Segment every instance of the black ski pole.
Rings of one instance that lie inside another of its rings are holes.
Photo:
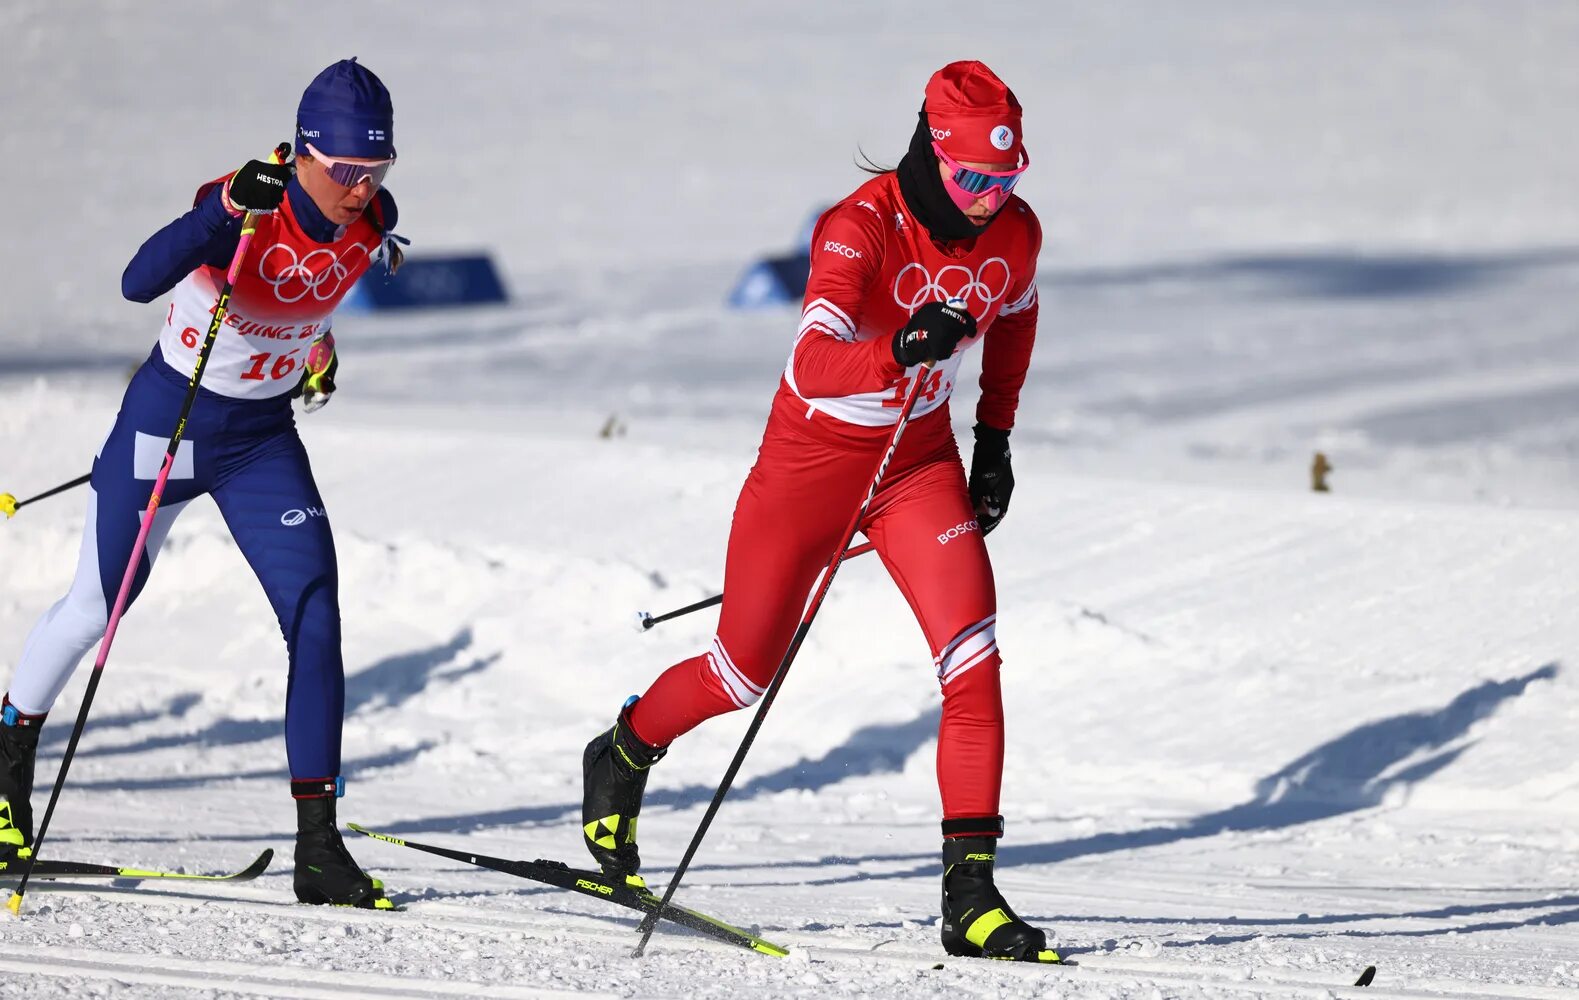
[[[176,456],[193,406],[198,396],[199,383],[228,311],[230,295],[254,236],[260,214],[248,211],[243,220],[239,241],[220,291],[206,337],[200,348],[177,422],[168,443],[166,455],[153,487],[137,538],[114,605],[111,609],[105,633],[31,852],[21,879],[6,906],[14,916],[20,916],[23,898],[87,720],[120,619],[128,603],[131,587]],[[284,163],[290,154],[291,144],[282,142],[271,155],[271,162]]]
[[[91,472],[19,502],[11,493],[0,493],[0,512],[7,518],[13,517],[19,509],[30,504],[66,491],[88,482],[91,478]]]
[[[640,631],[645,632],[657,624],[693,613],[722,603],[724,595],[720,593],[690,605],[653,617],[649,612],[641,611],[637,613],[637,626]],[[873,550],[875,546],[871,541],[845,551],[843,558],[847,560],[864,554]]]
[[[649,912],[640,926],[642,936],[632,955],[641,958],[658,921],[674,895],[735,777],[765,718],[830,588],[837,571],[872,502],[898,446],[931,368],[930,362],[923,365],[907,395],[886,449],[878,465],[865,497],[850,522],[822,577],[820,584],[809,604],[735,754],[657,908]]]

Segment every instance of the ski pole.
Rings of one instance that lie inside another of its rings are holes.
[[[646,632],[657,624],[693,613],[722,603],[724,595],[721,593],[695,603],[657,616],[644,611],[637,612],[637,626],[639,631]],[[872,551],[875,547],[874,543],[866,542],[845,552],[843,558],[847,560]]]
[[[0,512],[7,518],[14,516],[17,511],[27,505],[71,489],[88,482],[91,478],[91,472],[20,502],[11,493],[0,493]]]
[[[821,583],[810,601],[782,659],[737,750],[657,908],[649,912],[640,926],[642,936],[632,955],[640,959],[659,919],[672,898],[732,783],[809,630],[853,539],[865,517],[899,444],[932,365],[929,361],[923,365],[907,395],[886,449],[877,467],[864,499],[852,518],[822,577]]]
[[[46,809],[20,882],[6,906],[13,915],[19,916],[24,893],[38,858],[70,765],[74,756],[120,620],[125,610],[140,561],[193,406],[197,397],[200,380],[227,313],[231,293],[256,230],[259,213],[249,212],[244,217],[239,240],[218,298],[206,337],[201,346],[175,428],[170,437],[165,457],[157,477],[115,602],[109,616],[105,633]],[[290,153],[290,144],[282,143],[270,156],[271,162],[284,164]]]

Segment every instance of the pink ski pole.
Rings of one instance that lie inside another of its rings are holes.
[[[220,292],[207,335],[200,349],[176,426],[169,440],[167,452],[157,477],[116,599],[109,616],[105,633],[47,806],[20,882],[6,905],[12,914],[20,916],[22,900],[85,725],[120,620],[126,608],[139,564],[193,406],[197,397],[200,380],[228,310],[230,296],[257,227],[258,213],[248,212],[244,218],[239,241]],[[284,164],[290,153],[290,144],[283,143],[270,155],[271,162]]]

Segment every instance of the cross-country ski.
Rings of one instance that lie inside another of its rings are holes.
[[[648,914],[657,911],[659,901],[638,875],[616,880],[599,871],[572,868],[562,862],[546,860],[510,860],[401,839],[350,824],[351,830],[381,841],[580,893]],[[776,957],[786,956],[785,949],[716,918],[671,903],[664,909],[663,918],[716,939]]]
[[[104,878],[123,880],[164,880],[206,882],[246,882],[254,880],[266,870],[273,857],[273,850],[265,850],[252,863],[241,869],[229,873],[211,874],[171,871],[147,870],[129,866],[120,866],[55,859],[46,859],[35,862],[31,868],[33,878],[50,879]],[[24,860],[0,861],[0,880],[19,878],[24,865]]]

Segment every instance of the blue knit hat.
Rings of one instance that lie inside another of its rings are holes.
[[[325,155],[336,157],[383,159],[394,157],[392,101],[389,92],[374,73],[361,65],[353,57],[333,64],[320,72],[306,88],[298,107],[295,147],[297,154],[304,154],[309,142]]]

